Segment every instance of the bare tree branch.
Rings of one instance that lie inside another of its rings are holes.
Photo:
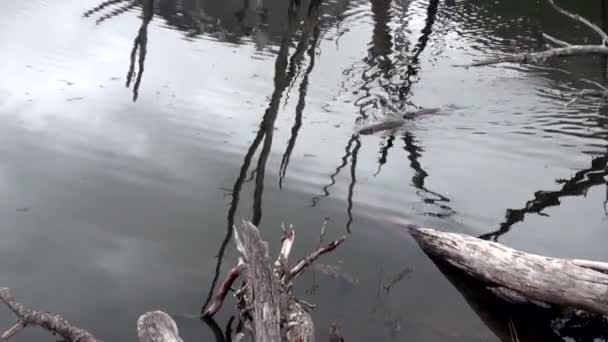
[[[608,42],[608,36],[602,29],[585,18],[577,14],[568,11],[560,7],[556,4],[554,0],[547,0],[552,7],[557,11],[564,15],[569,17],[574,20],[578,21],[584,25],[588,27],[597,33],[601,37],[602,41],[602,45],[606,45]]]

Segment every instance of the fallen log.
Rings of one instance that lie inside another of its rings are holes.
[[[425,253],[434,260],[446,264],[483,283],[487,289],[499,297],[513,303],[526,304],[534,304],[546,307],[568,309],[579,309],[593,314],[608,315],[608,263],[593,261],[552,258],[519,251],[500,244],[456,233],[442,232],[426,228],[411,228],[410,232]]]

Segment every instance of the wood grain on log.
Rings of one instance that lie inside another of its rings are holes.
[[[261,239],[258,229],[250,222],[244,221],[241,225],[235,226],[235,239],[238,249],[248,266],[247,270],[248,276],[247,282],[250,287],[253,298],[253,306],[251,314],[253,317],[254,341],[261,342],[281,341],[280,326],[279,295],[278,282],[273,272],[270,267],[271,263],[269,255],[267,243]]]
[[[430,257],[440,260],[493,287],[500,288],[503,294],[520,295],[532,302],[543,302],[553,306],[580,309],[604,315],[608,315],[608,273],[604,272],[608,269],[607,263],[553,258],[523,252],[492,242],[456,233],[442,232],[426,228],[413,228],[409,231],[421,247]]]

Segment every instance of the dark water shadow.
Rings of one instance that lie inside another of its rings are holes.
[[[515,304],[504,300],[496,296],[489,290],[496,285],[484,283],[471,277],[441,260],[431,258],[441,272],[460,293],[471,308],[483,322],[500,340],[505,342],[520,341],[564,342],[568,341],[589,342],[600,340],[605,341],[608,337],[608,321],[606,317],[565,310],[543,307],[532,304]]]
[[[498,230],[478,236],[483,239],[497,241],[499,237],[509,232],[512,226],[520,222],[524,221],[526,215],[531,214],[537,214],[543,216],[549,216],[543,212],[547,208],[561,205],[560,199],[564,197],[579,196],[585,196],[590,188],[600,185],[606,184],[606,177],[608,177],[608,145],[605,154],[592,159],[590,167],[576,172],[570,179],[558,179],[554,181],[562,186],[559,190],[549,191],[539,190],[534,193],[534,198],[526,202],[525,206],[519,209],[507,209],[505,217],[505,221],[501,223]],[[607,201],[603,203],[605,212],[608,200],[607,194]]]

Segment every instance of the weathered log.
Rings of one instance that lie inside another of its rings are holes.
[[[592,261],[552,258],[519,251],[500,244],[456,233],[442,232],[426,228],[412,228],[410,232],[425,253],[435,260],[439,260],[488,285],[487,287],[500,297],[516,302],[526,302],[552,307],[581,309],[594,314],[608,315],[608,263]]]

